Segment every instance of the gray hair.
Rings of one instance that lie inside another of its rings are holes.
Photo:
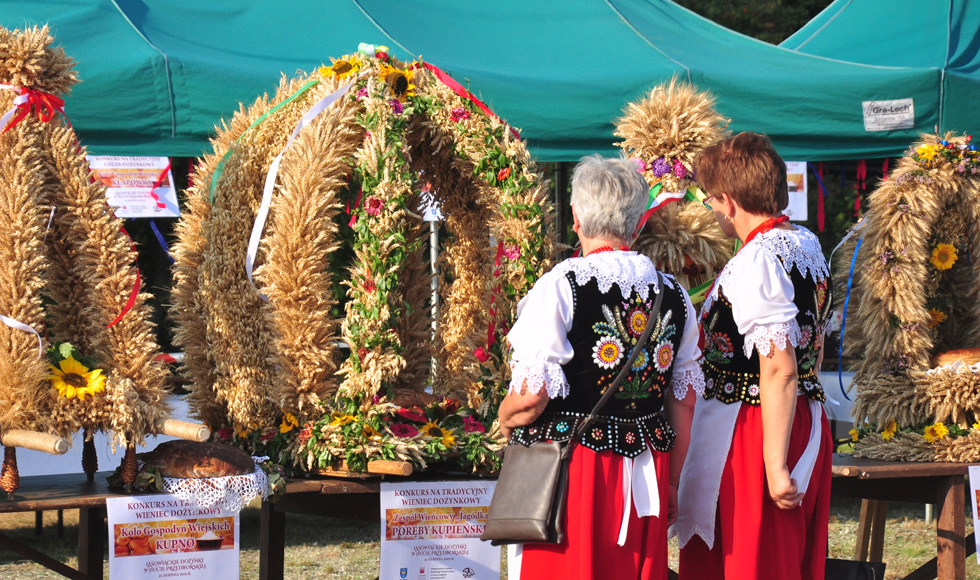
[[[629,241],[633,239],[635,230],[646,207],[648,186],[634,162],[623,157],[607,159],[595,154],[582,158],[573,171],[571,203],[575,207],[579,222],[581,235],[589,237],[611,237]]]

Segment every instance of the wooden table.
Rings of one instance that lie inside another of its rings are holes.
[[[0,546],[10,549],[55,572],[75,580],[103,580],[104,554],[107,535],[104,525],[106,514],[105,510],[106,498],[128,495],[107,489],[106,478],[111,472],[96,472],[94,482],[87,482],[85,473],[24,477],[20,479],[20,487],[13,500],[0,499],[0,513],[72,509],[79,509],[78,569],[74,569],[0,532]]]
[[[936,504],[938,510],[937,527],[937,557],[906,576],[906,580],[923,580],[934,578],[941,580],[965,580],[965,558],[976,549],[972,537],[965,538],[965,517],[966,477],[969,464],[946,463],[888,462],[855,458],[847,454],[835,454],[833,464],[832,495],[877,500]],[[877,509],[863,510],[860,526],[873,525],[876,529],[876,536],[872,538],[871,552],[880,554],[880,546],[883,538],[884,506],[878,504]],[[859,536],[864,535],[861,528]]]

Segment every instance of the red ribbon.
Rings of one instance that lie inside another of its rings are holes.
[[[886,158],[883,161],[882,170],[883,174],[882,179],[884,181],[888,179],[889,164],[889,160],[890,159]]]
[[[867,173],[866,163],[864,159],[858,161],[856,169],[856,176],[857,182],[856,186],[854,212],[854,217],[859,218],[861,214],[861,192],[865,191],[866,185],[865,181]]]
[[[134,306],[138,296],[141,285],[141,276],[137,263],[136,270],[136,280],[134,286],[128,299],[122,310],[119,314],[113,321],[106,325],[106,328],[110,328],[119,322]],[[124,227],[120,226],[120,232],[127,236],[132,242],[132,239]],[[138,253],[134,242],[131,247],[131,248],[134,253]]]
[[[154,183],[150,191],[150,195],[155,201],[158,208],[163,209],[167,207],[166,203],[162,202],[159,197],[154,191],[159,188],[167,177],[171,168],[171,164],[168,157],[167,166],[163,169],[157,179]]]
[[[441,81],[458,95],[472,102],[488,116],[497,120],[506,125],[506,123],[496,115],[481,101],[477,98],[468,90],[439,68],[429,63],[421,62],[413,63],[414,68],[422,67],[430,71]],[[516,138],[520,139],[519,133],[514,128],[509,127],[511,132]]]
[[[55,114],[60,112],[64,115],[64,100],[53,95],[25,87],[21,89],[20,95],[27,98],[16,105],[18,111],[0,134],[5,133],[29,115],[33,109],[40,121],[47,122],[54,118]]]

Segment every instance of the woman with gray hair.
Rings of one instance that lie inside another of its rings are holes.
[[[658,293],[664,297],[651,334],[617,390],[575,448],[570,463],[565,538],[562,544],[524,544],[510,561],[510,579],[548,578],[579,579],[606,578],[667,579],[667,528],[676,515],[676,485],[686,453],[696,394],[704,391],[704,379],[700,371],[697,320],[686,291],[668,274],[659,275],[650,259],[628,249],[648,199],[646,183],[629,159],[604,159],[597,155],[583,158],[573,173],[571,207],[583,255],[565,260],[543,275],[519,304],[517,320],[507,336],[513,349],[511,386],[499,409],[500,426],[512,445],[527,445],[540,440],[568,440],[617,376],[641,336]]]

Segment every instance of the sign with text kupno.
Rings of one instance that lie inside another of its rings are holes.
[[[500,580],[500,548],[479,540],[485,526],[487,514],[496,481],[470,480],[429,482],[381,483],[381,545],[380,580]]]
[[[237,580],[239,576],[239,513],[216,507],[200,507],[195,503],[182,500],[170,494],[106,498],[109,534],[109,580],[160,580],[178,578],[185,580]]]

